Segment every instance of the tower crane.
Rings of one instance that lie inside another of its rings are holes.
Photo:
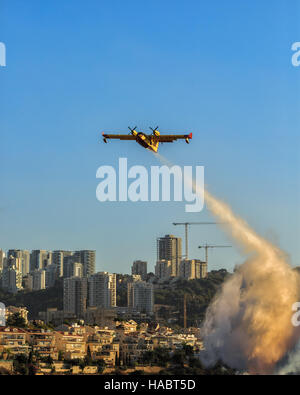
[[[202,245],[197,248],[204,248],[205,250],[205,261],[208,265],[208,249],[211,248],[230,248],[233,246],[223,245],[212,245],[204,244],[206,245]]]
[[[185,227],[185,258],[188,259],[188,229],[189,225],[213,225],[220,224],[222,223],[214,222],[187,222],[179,223],[175,222],[172,224],[176,226],[179,225],[184,225]]]

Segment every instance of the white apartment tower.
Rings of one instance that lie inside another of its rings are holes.
[[[107,272],[100,272],[93,275],[88,278],[89,292],[89,306],[93,307],[93,306],[105,308],[110,309],[108,308],[116,307],[116,274],[112,274]]]
[[[1,248],[0,250],[0,272],[2,271],[5,265],[5,253]]]
[[[153,284],[142,281],[135,281],[127,284],[128,296],[128,308],[138,312],[143,313],[151,314],[153,311],[154,300],[153,291]]]
[[[5,266],[2,272],[2,287],[8,291],[8,292],[15,293],[22,289],[22,273],[15,267],[17,266]]]

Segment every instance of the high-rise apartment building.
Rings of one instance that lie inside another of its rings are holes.
[[[74,254],[72,251],[56,250],[52,252],[52,263],[56,266],[57,270],[57,277],[63,277],[64,275],[64,262],[65,258],[73,255]]]
[[[195,269],[196,274],[196,278],[205,278],[207,277],[208,267],[207,262],[199,261],[201,260],[196,260]]]
[[[95,273],[96,253],[94,250],[80,250],[82,251],[77,251],[74,253],[75,261],[81,263],[83,266],[83,275],[84,277],[88,277],[94,274]]]
[[[179,276],[188,280],[205,278],[207,275],[207,263],[200,260],[194,259],[190,260],[182,260],[180,264]]]
[[[57,266],[52,263],[53,264],[49,265],[44,269],[45,273],[45,287],[48,288],[54,286],[55,282],[57,278]]]
[[[33,278],[32,273],[31,275],[30,273],[25,276],[23,276],[22,281],[22,285],[23,289],[31,292],[33,289]]]
[[[151,314],[153,311],[154,300],[153,293],[153,284],[142,281],[135,281],[127,283],[128,299],[128,308],[137,312]]]
[[[105,272],[100,272],[93,275],[88,278],[89,290],[89,306],[94,306],[106,308],[116,307],[116,274],[113,274]]]
[[[0,250],[0,271],[2,271],[5,265],[5,253],[1,248]]]
[[[80,263],[75,261],[74,257],[66,257],[64,263],[64,278],[75,277],[83,277],[83,265]],[[74,259],[69,259],[72,258]]]
[[[11,255],[6,258],[6,267],[16,268],[16,270],[18,270],[22,275],[22,262],[21,258],[17,257],[15,257]]]
[[[178,276],[179,272],[179,268],[180,262],[182,258],[182,239],[174,236],[175,235],[167,235],[164,237],[158,238],[157,241],[157,261],[165,260],[167,261],[171,261],[172,264],[175,264],[176,268],[176,276]]]
[[[155,266],[155,275],[161,279],[165,279],[166,280],[172,277],[176,277],[177,273],[177,267],[176,262],[173,262],[169,260],[160,260],[159,262],[158,260]]]
[[[143,280],[145,280],[147,277],[147,263],[146,261],[136,260],[133,263],[131,270],[132,274],[133,275],[140,275]]]
[[[46,288],[46,271],[42,269],[38,270],[36,270],[31,273],[32,277],[32,287],[33,291],[41,290]]]
[[[63,306],[64,312],[69,313],[74,315],[78,318],[83,318],[86,311],[87,306],[88,292],[88,287],[87,278],[72,277],[64,279],[64,289]]]
[[[28,274],[30,270],[30,252],[26,250],[10,249],[7,254],[9,261],[11,258],[12,257],[19,260],[18,263],[18,269],[22,274],[24,276]]]
[[[30,255],[30,272],[32,272],[36,270],[40,270],[45,268],[52,263],[52,252],[44,250],[33,250]]]
[[[5,266],[2,272],[2,287],[8,291],[8,292],[15,293],[22,289],[22,273],[17,269],[15,265],[11,265],[13,266]],[[16,260],[19,258],[12,258]]]

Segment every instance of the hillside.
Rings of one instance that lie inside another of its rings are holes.
[[[63,292],[62,281],[57,281],[54,287],[49,288],[44,290],[36,291],[29,292],[21,291],[16,294],[7,293],[2,289],[0,287],[0,301],[7,306],[13,305],[18,307],[23,306],[27,307],[29,314],[29,319],[38,319],[38,311],[45,311],[49,307],[56,307],[61,310],[63,307]]]
[[[223,282],[225,278],[229,275],[225,269],[217,271],[213,271],[209,273],[207,279],[188,280],[179,279],[171,282],[167,281],[154,290],[154,304],[173,306],[177,312],[178,324],[183,326],[183,300],[185,294],[187,299],[187,320],[188,326],[198,326],[200,321],[204,318],[206,309]],[[38,311],[44,311],[49,307],[57,307],[60,311],[63,307],[63,289],[62,280],[56,282],[54,287],[43,290],[30,292],[22,291],[16,294],[11,294],[6,292],[0,288],[0,301],[6,305],[25,306],[29,311],[29,319],[38,319]],[[118,275],[117,280],[117,306],[127,306],[127,282],[130,276]],[[160,311],[167,318],[176,318],[168,311]],[[156,283],[155,287],[159,286]]]
[[[208,306],[224,281],[230,274],[224,269],[217,271],[213,271],[209,273],[207,278],[203,279],[189,280],[179,279],[173,283],[169,284],[166,284],[164,288],[155,290],[155,304],[164,305],[175,306],[178,312],[177,316],[179,325],[183,326],[183,317],[184,295],[186,295],[187,313],[187,326],[199,326],[202,320],[204,319],[206,310]],[[166,318],[171,318],[167,311],[164,311]]]

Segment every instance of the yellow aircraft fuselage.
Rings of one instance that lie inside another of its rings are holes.
[[[153,135],[149,136],[148,136],[143,133],[139,133],[134,130],[132,133],[136,138],[137,143],[138,143],[145,148],[150,150],[156,153],[158,151],[159,141],[158,137]]]

